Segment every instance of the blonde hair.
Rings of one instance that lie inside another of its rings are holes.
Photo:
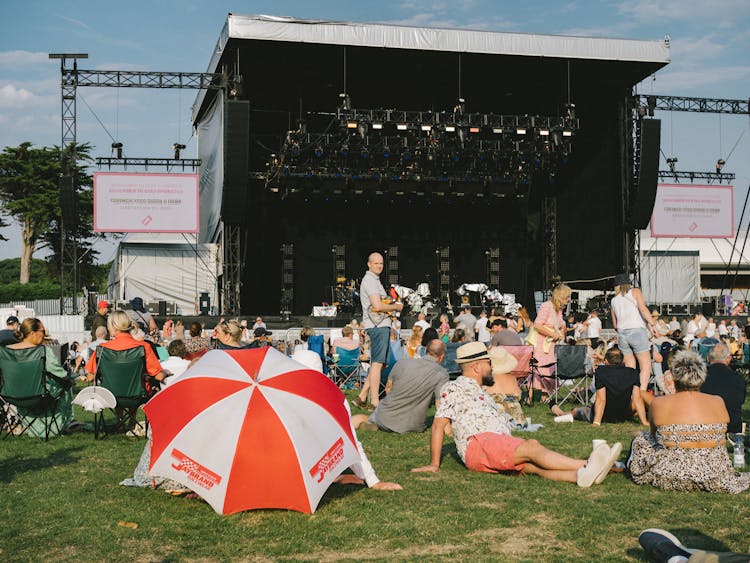
[[[124,310],[115,310],[110,313],[107,320],[107,327],[111,336],[116,332],[129,332],[133,324],[130,318]]]
[[[235,319],[231,319],[231,320],[220,323],[218,326],[224,333],[229,335],[234,341],[239,341],[242,335],[242,328],[239,321]]]
[[[565,303],[565,299],[569,297],[572,291],[570,287],[565,284],[557,284],[552,291],[551,301],[555,310],[559,311],[564,307]]]
[[[633,286],[630,284],[623,284],[615,286],[614,290],[616,295],[625,295],[631,290]]]

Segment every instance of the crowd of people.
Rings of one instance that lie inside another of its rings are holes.
[[[352,433],[370,431],[395,434],[429,432],[429,464],[413,468],[414,473],[440,472],[445,437],[452,437],[459,458],[469,471],[528,474],[588,487],[602,483],[620,460],[623,444],[594,440],[589,456],[579,459],[562,454],[525,435],[534,430],[523,410],[537,396],[548,403],[557,422],[578,421],[597,427],[631,421],[645,426],[632,442],[626,464],[632,482],[671,490],[737,493],[750,489],[750,474],[735,470],[727,451],[727,438],[744,431],[741,418],[747,382],[732,367],[738,359],[747,364],[747,336],[734,319],[718,322],[699,314],[683,321],[662,319],[658,311],[649,311],[640,291],[624,273],[615,277],[610,313],[616,336],[606,339],[599,310],[578,319],[564,316],[572,291],[564,283],[555,287],[532,321],[524,309],[512,316],[501,310],[477,310],[466,304],[454,318],[445,313],[431,320],[421,313],[403,341],[400,320],[401,303],[390,300],[379,279],[383,267],[382,255],[371,254],[360,292],[364,314],[327,338],[306,326],[292,343],[273,337],[260,316],[252,323],[237,319],[221,320],[208,330],[197,321],[185,327],[180,319],[166,319],[161,329],[136,297],[127,311],[111,310],[107,301],[99,301],[89,340],[71,345],[66,362],[59,362],[49,347],[44,351],[48,390],[59,400],[52,415],[60,433],[72,424],[71,388],[73,380],[96,382],[98,350],[144,349],[146,373],[156,392],[209,350],[237,350],[274,346],[310,368],[329,373],[333,381],[342,370],[342,358],[353,358],[355,377],[349,380],[357,392],[351,402],[359,411],[351,416]],[[556,345],[586,345],[587,369],[592,376],[593,402],[566,411],[553,402]],[[10,318],[6,330],[1,332],[0,367],[19,352],[47,346],[49,336],[40,320]],[[364,484],[378,490],[399,490],[400,484],[379,481],[358,440],[361,463],[338,482]],[[158,481],[147,475],[148,443],[134,476],[124,484],[179,489],[178,484],[165,479]],[[521,389],[514,347],[531,347],[537,368]],[[40,424],[29,423],[28,433],[41,436]],[[26,415],[20,406],[13,415],[23,420]],[[433,404],[436,410],[431,423],[428,414]]]

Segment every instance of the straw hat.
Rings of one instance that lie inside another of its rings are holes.
[[[497,347],[490,348],[489,355],[492,366],[492,371],[493,375],[497,375],[506,374],[512,371],[516,367],[518,362],[515,357],[503,348]]]
[[[489,357],[486,346],[480,342],[469,342],[457,348],[456,353],[456,363],[459,364],[471,362],[479,360],[489,359]]]

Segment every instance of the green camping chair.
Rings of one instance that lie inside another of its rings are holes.
[[[137,426],[145,431],[147,423],[141,424],[136,417],[138,407],[147,402],[150,397],[146,387],[145,376],[145,349],[141,346],[119,351],[108,349],[100,346],[96,349],[97,363],[96,384],[108,389],[115,397],[117,402],[115,409],[117,419],[115,425],[109,430],[112,432]],[[100,433],[107,433],[104,421],[104,411],[94,414],[95,439],[98,439]]]
[[[31,348],[15,349],[0,346],[0,397],[5,403],[0,418],[7,432],[5,437],[21,427],[20,436],[38,419],[44,421],[44,438],[46,442],[54,425],[57,435],[61,430],[58,425],[55,415],[57,404],[65,390],[61,389],[58,395],[51,394],[47,387],[46,378],[52,376],[45,372],[46,352],[42,345]],[[12,417],[9,412],[8,405],[14,405],[18,411],[18,416]]]

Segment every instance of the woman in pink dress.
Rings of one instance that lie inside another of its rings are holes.
[[[533,325],[537,332],[536,340],[534,344],[534,357],[540,366],[556,363],[555,344],[564,342],[565,332],[565,324],[563,320],[563,311],[570,299],[571,293],[571,288],[564,284],[558,284],[553,290],[550,300],[543,303],[540,307]],[[553,383],[551,379],[544,377],[535,377],[533,384],[534,389],[542,389],[542,400],[545,400],[548,393],[553,387]],[[552,372],[552,367],[539,367],[539,373],[543,376],[549,376]]]

